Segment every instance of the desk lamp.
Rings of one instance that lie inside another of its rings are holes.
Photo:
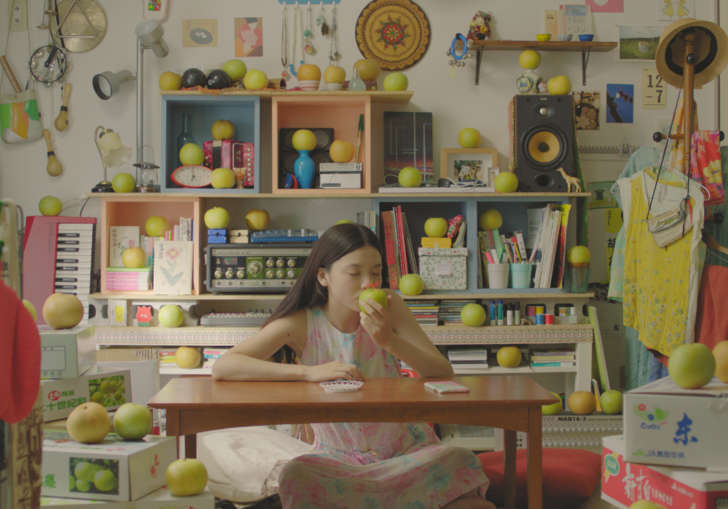
[[[131,149],[127,147],[121,142],[119,134],[110,129],[98,126],[95,131],[94,139],[103,163],[104,171],[104,179],[92,189],[92,192],[113,192],[112,184],[107,177],[107,166],[112,168],[119,167],[126,163],[131,157]]]

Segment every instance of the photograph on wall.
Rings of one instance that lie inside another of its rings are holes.
[[[606,115],[607,119],[607,123],[633,123],[634,113],[634,85],[628,84],[607,84],[607,110]]]
[[[619,35],[619,60],[655,60],[656,53],[660,37],[664,27],[659,26],[618,25]]]
[[[423,174],[423,180],[434,180],[433,140],[432,126],[433,118],[431,112],[402,112],[384,111],[384,167],[385,183],[395,183],[400,169],[410,166],[417,168]]]
[[[595,13],[599,12],[610,13],[624,13],[624,0],[586,0],[585,4],[591,7],[591,11]]]
[[[584,91],[580,92],[574,92],[573,96],[575,107],[576,130],[599,130],[600,93],[597,91],[591,92]]]
[[[182,19],[182,47],[215,47],[219,46],[219,19]]]
[[[234,18],[235,47],[235,57],[259,57],[263,56],[263,19],[259,17],[247,17],[243,18]]]
[[[655,0],[656,4],[657,18],[660,21],[674,21],[689,17],[695,17],[695,4],[694,0]]]

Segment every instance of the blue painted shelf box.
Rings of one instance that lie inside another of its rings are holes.
[[[187,193],[235,194],[256,194],[260,192],[260,96],[219,96],[162,95],[162,133],[163,147],[161,159],[161,172],[160,176],[162,192]],[[178,167],[178,153],[177,140],[183,129],[183,116],[186,112],[190,117],[190,128],[191,134],[197,144],[202,148],[204,142],[213,140],[211,130],[213,123],[218,120],[229,120],[234,124],[236,132],[235,137],[237,141],[254,144],[254,187],[239,189],[215,189],[211,187],[199,188],[185,188],[177,186],[171,179],[172,172]]]

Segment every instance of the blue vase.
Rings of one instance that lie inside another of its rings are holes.
[[[298,182],[300,188],[308,189],[312,187],[315,174],[315,164],[313,160],[309,155],[309,150],[299,150],[299,155],[294,164],[294,174]]]

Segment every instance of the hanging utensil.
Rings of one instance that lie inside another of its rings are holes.
[[[55,120],[54,125],[57,130],[61,132],[65,131],[68,126],[68,101],[71,94],[72,89],[72,85],[70,83],[63,85],[63,99],[61,108],[59,114]]]
[[[57,5],[58,16],[51,16],[51,33],[55,43],[72,52],[86,52],[96,47],[104,37],[107,29],[107,19],[101,6],[95,0],[64,0]]]
[[[10,81],[15,93],[19,95],[23,91],[18,82],[5,56],[0,56],[0,63],[2,66]]]
[[[66,72],[68,64],[65,52],[60,47],[53,45],[49,45],[38,48],[32,55],[29,63],[30,73],[35,80],[42,83],[49,84],[61,79]]]
[[[47,143],[47,153],[48,157],[47,170],[48,174],[52,176],[56,176],[60,175],[63,169],[61,163],[57,159],[54,153],[50,137],[51,137],[49,129],[43,129],[43,136]]]

